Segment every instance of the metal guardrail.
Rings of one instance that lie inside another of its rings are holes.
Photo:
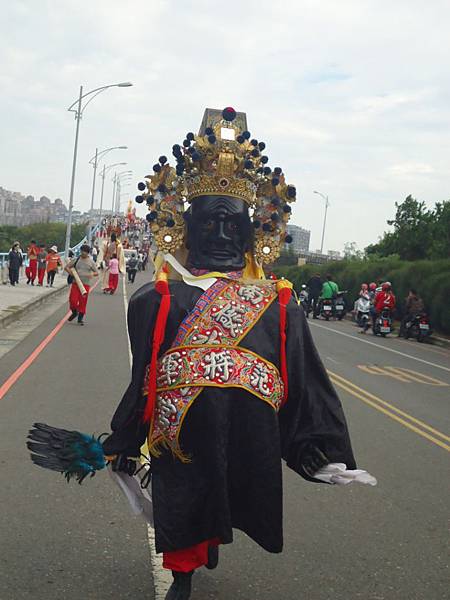
[[[70,249],[77,256],[79,253],[80,249],[83,244],[87,243],[87,235],[81,241]],[[7,259],[9,252],[2,252],[0,255],[0,268],[6,267]],[[99,229],[100,226],[97,224],[92,230],[92,235],[95,235]],[[64,254],[64,251],[58,253],[62,258]]]

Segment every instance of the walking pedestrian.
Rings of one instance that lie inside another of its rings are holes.
[[[322,281],[321,277],[319,273],[315,273],[307,282],[309,303],[309,310],[313,310],[313,318],[316,319],[318,318],[319,306],[319,297],[321,293],[322,287]]]
[[[46,249],[44,244],[40,244],[39,251],[37,258],[37,264],[38,282],[38,286],[42,287],[43,285],[44,278],[46,271],[46,258],[47,254]]]
[[[113,254],[110,260],[108,265],[107,270],[109,274],[108,279],[108,287],[103,290],[103,293],[108,293],[113,296],[118,286],[119,278],[119,262],[116,254]]]
[[[84,288],[85,294],[74,279],[71,280],[71,285],[69,299],[69,305],[72,313],[69,317],[68,321],[73,321],[76,317],[79,325],[84,325],[84,317],[86,313],[87,303],[91,285],[92,278],[98,276],[98,271],[96,266],[90,255],[90,249],[89,245],[85,244],[80,247],[80,256],[77,258],[71,258],[64,269],[69,273],[69,276],[73,277],[71,271],[75,270]]]
[[[55,276],[58,270],[58,267],[62,267],[62,263],[60,258],[57,252],[57,246],[52,246],[47,254],[46,259],[47,269],[46,267],[47,275],[47,287],[53,287],[54,283]]]
[[[20,268],[23,263],[23,259],[19,244],[18,242],[15,242],[12,247],[8,255],[8,264],[9,280],[11,285],[14,286],[19,283],[19,274]]]
[[[37,274],[37,259],[40,249],[36,244],[35,240],[31,240],[30,244],[27,249],[27,255],[29,260],[27,274],[27,284],[31,284],[33,287]]]
[[[128,261],[127,265],[128,281],[130,283],[134,283],[137,271],[138,263],[138,259],[136,258],[136,254],[133,253]]]

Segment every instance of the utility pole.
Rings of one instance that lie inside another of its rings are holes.
[[[113,187],[112,204],[112,211],[111,209],[112,214],[111,216],[115,215],[114,214],[115,208],[115,198],[116,190],[117,176],[117,172],[114,173],[113,183]]]
[[[323,251],[323,248],[325,232],[326,223],[327,215],[327,211],[329,206],[328,195],[325,196],[325,195],[318,191],[314,191],[313,193],[320,195],[325,201],[325,209],[323,226],[321,244],[320,252],[322,255]]]

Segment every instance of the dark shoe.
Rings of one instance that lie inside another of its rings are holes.
[[[78,314],[78,324],[83,325],[84,325],[83,319],[84,315],[82,314]]]
[[[174,571],[172,571],[173,576],[174,580],[166,595],[165,600],[189,600],[191,593],[191,583],[193,572],[185,573]]]
[[[219,560],[219,550],[218,546],[212,545],[211,544],[208,548],[208,561],[206,565],[205,565],[207,569],[212,570],[216,568],[217,568]]]
[[[72,310],[72,314],[69,316],[68,321],[70,322],[74,320],[78,315],[78,312],[76,310]]]

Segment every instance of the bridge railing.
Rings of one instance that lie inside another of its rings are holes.
[[[79,253],[80,249],[82,245],[87,243],[87,236],[85,236],[79,243],[69,249],[77,256]],[[0,255],[0,268],[6,267],[6,264],[9,252],[2,252]],[[92,236],[96,235],[96,234],[99,229],[98,223],[92,230]],[[64,254],[64,251],[58,253],[62,258]]]

